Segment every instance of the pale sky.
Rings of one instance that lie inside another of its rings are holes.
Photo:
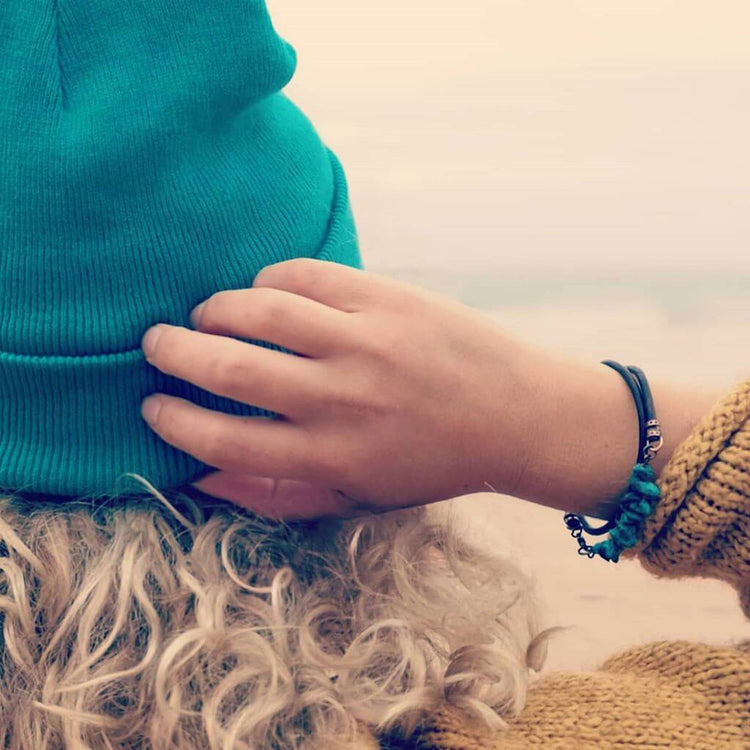
[[[745,0],[467,0],[377,0],[269,0],[269,4],[278,29],[312,57],[306,64],[321,68],[337,59],[333,53],[328,61],[319,56],[318,45],[332,45],[331,53],[346,50],[353,54],[349,64],[370,76],[378,72],[370,67],[375,61],[390,67],[394,60],[415,61],[421,52],[428,58],[454,64],[471,73],[477,63],[508,69],[547,69],[551,66],[572,65],[613,65],[670,68],[748,68],[750,57],[747,32],[750,10]],[[390,60],[383,60],[386,50]]]
[[[498,265],[540,268],[586,266],[607,269],[648,264],[661,268],[750,272],[750,41],[750,5],[745,1],[643,0],[450,0],[268,0],[277,29],[297,48],[299,72],[286,91],[305,111],[346,166],[365,257],[375,269],[455,263],[497,269]]]

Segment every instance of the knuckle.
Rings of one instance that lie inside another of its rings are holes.
[[[374,372],[368,370],[357,383],[353,383],[348,387],[332,389],[328,395],[328,405],[338,411],[346,412],[349,416],[366,417],[380,416],[386,412],[386,406],[381,395],[382,385]]]
[[[234,359],[229,359],[221,357],[216,357],[211,360],[210,370],[212,380],[216,387],[223,391],[235,391],[241,387],[245,388],[252,385],[254,377],[253,370],[247,361],[238,358]]]
[[[203,457],[205,462],[224,469],[238,467],[240,463],[238,452],[241,446],[241,442],[235,432],[218,430],[208,434],[205,438],[205,446],[203,452]]]
[[[259,294],[256,297],[257,305],[252,310],[248,307],[246,315],[248,320],[252,317],[252,322],[262,330],[267,330],[277,328],[287,318],[287,310],[281,298],[271,290],[267,289],[258,289]]]
[[[384,366],[389,370],[394,362],[403,361],[405,357],[408,353],[402,336],[390,330],[381,330],[372,339],[370,343],[370,347],[375,363],[380,367]]]
[[[348,412],[360,413],[366,411],[366,400],[360,392],[356,391],[352,391],[348,390],[339,390],[331,394],[329,398],[329,403],[334,406],[337,410],[344,410]]]
[[[308,453],[307,465],[303,467],[309,476],[313,477],[322,482],[340,482],[345,480],[345,470],[348,465],[346,454],[339,448],[322,442],[315,445]]]

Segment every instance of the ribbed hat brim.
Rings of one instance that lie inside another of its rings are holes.
[[[129,472],[138,473],[160,489],[175,487],[194,480],[212,468],[162,441],[140,417],[140,404],[149,393],[160,392],[188,399],[201,406],[231,414],[247,416],[270,415],[267,411],[211,394],[184,381],[165,375],[147,362],[140,348],[131,351],[87,356],[36,356],[0,352],[0,490],[92,498],[125,494],[146,494],[141,484],[123,475]],[[327,232],[316,254],[310,256],[361,267],[354,222],[349,202],[345,175],[335,155],[329,151],[335,182],[334,198]],[[257,258],[248,256],[247,279],[257,272]]]

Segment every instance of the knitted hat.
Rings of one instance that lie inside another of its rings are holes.
[[[146,329],[159,321],[188,327],[191,308],[218,290],[248,288],[262,266],[295,257],[314,257],[361,266],[343,169],[304,115],[281,92],[297,65],[294,49],[275,33],[262,0],[2,0],[0,7],[0,490],[87,497],[143,491],[141,485],[120,475],[138,472],[159,488],[177,487],[206,473],[211,468],[165,443],[144,422],[139,412],[142,399],[157,391],[188,399],[204,407],[237,415],[270,414],[166,376],[146,362],[139,344]]]

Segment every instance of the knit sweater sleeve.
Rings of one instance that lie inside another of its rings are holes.
[[[429,718],[412,750],[606,750],[663,750],[667,748],[688,748],[692,750],[747,750],[750,736],[750,649],[712,646],[685,642],[659,642],[631,649],[610,659],[595,673],[547,673],[531,686],[523,710],[505,729],[491,730],[468,718],[457,707],[445,706]],[[383,749],[405,746],[381,743]]]
[[[746,380],[730,390],[719,400],[688,437],[678,446],[658,479],[662,497],[654,513],[647,521],[641,543],[624,556],[637,557],[649,572],[662,577],[702,576],[721,579],[733,585],[739,593],[741,605],[746,615],[750,618],[750,380]]]

